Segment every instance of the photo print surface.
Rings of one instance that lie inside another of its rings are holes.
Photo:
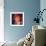
[[[10,25],[13,26],[24,26],[24,12],[11,12],[10,15]]]

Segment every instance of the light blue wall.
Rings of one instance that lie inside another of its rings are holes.
[[[40,21],[40,25],[45,26],[46,28],[46,11],[44,11],[42,17],[43,17],[43,21],[44,22]],[[41,10],[46,9],[46,0],[41,0],[40,3],[40,10],[43,11]]]
[[[5,34],[5,40],[12,41],[17,41],[21,38],[25,36],[32,28],[32,25],[36,23],[33,23],[34,16],[35,18],[36,16],[35,12],[39,11],[40,7],[40,0],[5,0],[4,3],[5,1],[4,5],[5,5],[4,9],[5,7],[4,12],[4,21],[5,19],[4,24],[5,28],[4,26],[5,30],[4,28],[5,32],[4,36]],[[12,12],[13,11],[20,11],[24,12],[24,26],[20,27],[15,26],[15,27],[10,26],[10,12]]]

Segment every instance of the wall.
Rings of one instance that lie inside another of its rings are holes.
[[[44,9],[46,9],[46,0],[41,0],[40,3],[40,7],[41,11]],[[44,11],[42,16],[43,18],[43,23],[41,20],[40,25],[42,25],[46,27],[46,19],[45,21],[46,17],[46,11]]]
[[[5,19],[4,24],[5,28],[4,26],[4,32],[5,40],[10,41],[17,41],[21,38],[25,36],[31,29],[32,31],[32,25],[36,24],[33,22],[34,17],[38,16],[34,13],[37,12],[40,10],[40,0],[4,0],[4,6],[5,4],[4,11],[4,21]],[[19,27],[15,26],[14,27],[10,26],[10,12],[12,12],[13,11],[20,11],[24,12],[24,26]]]

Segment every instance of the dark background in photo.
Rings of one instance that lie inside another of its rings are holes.
[[[23,14],[12,14],[12,23],[13,25],[17,25],[16,20],[15,22],[16,16],[18,20],[18,15],[19,17],[20,21],[19,19],[20,23],[19,25],[22,25],[23,21]]]

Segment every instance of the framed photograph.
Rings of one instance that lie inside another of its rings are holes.
[[[13,26],[24,26],[24,12],[10,12],[10,25]]]

